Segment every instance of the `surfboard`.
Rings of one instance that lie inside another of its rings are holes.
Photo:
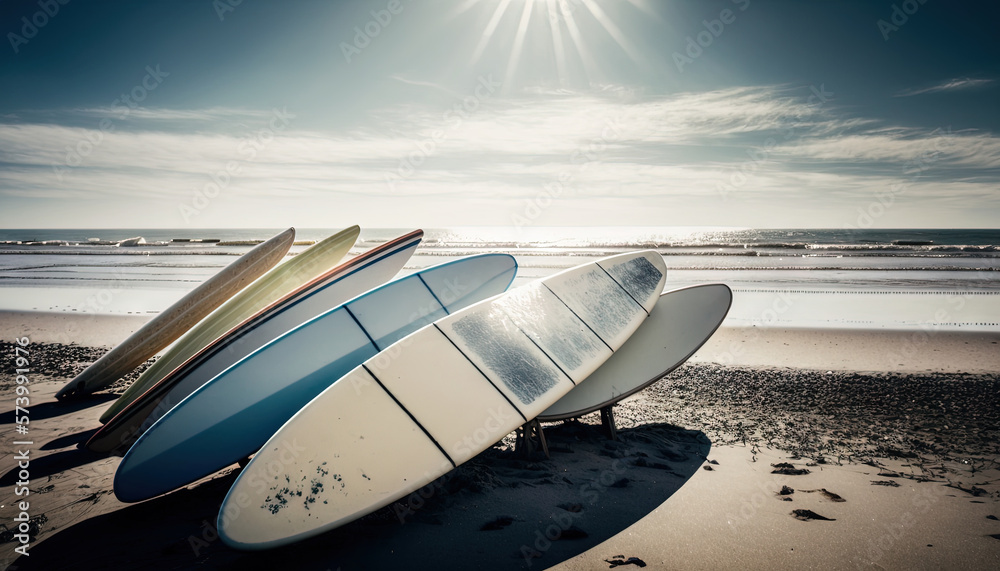
[[[650,315],[622,347],[595,372],[536,418],[541,421],[553,421],[580,416],[611,405],[637,392],[671,372],[690,358],[718,329],[731,307],[732,292],[725,284],[705,284],[682,288],[663,293]]]
[[[321,391],[382,348],[441,317],[506,290],[517,271],[513,257],[505,254],[484,254],[444,264],[401,278],[356,298],[321,315],[282,336],[214,378],[168,412],[144,434],[128,452],[116,472],[113,490],[122,501],[139,501],[191,483],[256,452],[279,427]]]
[[[666,270],[661,256],[653,250],[614,256],[573,268],[477,304],[434,322],[381,351],[322,392],[279,429],[244,468],[223,502],[218,521],[219,534],[229,546],[246,549],[264,549],[295,542],[350,522],[422,487],[466,461],[540,413],[586,377],[623,344],[653,308],[663,286]]]
[[[420,243],[423,233],[417,230],[386,242],[338,266],[260,311],[211,343],[183,364],[168,374],[109,421],[88,441],[87,448],[99,452],[110,452],[126,447],[166,412],[215,376],[271,341],[318,315],[338,306],[348,300],[388,281],[402,269]]]
[[[133,370],[152,356],[169,345],[203,318],[281,261],[293,244],[295,232],[293,227],[254,247],[163,311],[83,371],[63,387],[55,396],[60,399],[88,394],[106,387]]]
[[[140,375],[100,418],[101,423],[106,422],[174,369],[182,364],[211,342],[263,308],[328,271],[344,258],[356,241],[360,233],[359,226],[352,226],[315,244],[296,256],[279,265],[231,298],[212,313],[199,322],[167,349],[162,356]]]

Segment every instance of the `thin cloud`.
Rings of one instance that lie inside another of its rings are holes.
[[[317,132],[292,120],[287,127],[258,142],[253,134],[268,125],[271,112],[233,109],[182,110],[152,109],[138,115],[130,128],[100,132],[93,118],[99,111],[83,110],[84,124],[0,123],[0,197],[16,197],[20,206],[34,198],[61,199],[87,213],[88,201],[134,205],[135,211],[175,211],[233,162],[240,168],[197,219],[200,224],[222,223],[234,208],[254,217],[291,208],[299,225],[323,225],[322,220],[302,218],[351,204],[351,211],[378,213],[379,225],[403,224],[408,216],[441,217],[448,211],[474,224],[504,224],[539,201],[560,205],[545,212],[545,222],[566,223],[572,213],[604,204],[611,213],[634,207],[649,216],[682,205],[692,213],[745,203],[797,204],[849,214],[900,179],[908,180],[906,201],[927,201],[943,193],[983,210],[1000,209],[993,197],[1000,178],[1000,138],[978,131],[919,130],[851,116],[829,104],[820,105],[785,87],[757,86],[706,92],[648,96],[605,90],[598,93],[557,92],[510,99],[485,99],[462,113],[415,105],[384,110],[366,127],[346,132]],[[914,165],[929,167],[918,179],[908,175]],[[292,198],[310,201],[308,213]],[[69,149],[79,149],[86,156],[68,157]],[[385,218],[387,200],[396,219]],[[246,126],[233,130],[235,116]]]
[[[78,113],[99,117],[115,118],[124,114],[128,117],[153,121],[193,120],[206,121],[216,121],[235,118],[242,119],[257,119],[268,116],[271,112],[264,110],[217,107],[213,108],[188,110],[161,108],[139,107],[130,109],[123,105],[114,107],[110,106],[79,109]]]
[[[451,89],[439,84],[431,82],[418,80],[409,79],[397,74],[395,75],[391,75],[390,78],[401,83],[419,87],[425,87],[440,91],[457,98],[462,98],[463,95]]]
[[[907,97],[932,93],[966,90],[982,87],[994,83],[994,80],[990,79],[960,78],[955,78],[943,82],[939,84],[928,87],[904,89],[896,93],[893,97]]]
[[[865,131],[836,137],[804,139],[782,150],[792,156],[829,161],[840,161],[849,160],[858,163],[878,163],[906,167],[961,167],[972,170],[986,170],[1000,168],[1000,140],[987,133],[971,131],[956,133],[946,129],[931,130],[894,128]]]

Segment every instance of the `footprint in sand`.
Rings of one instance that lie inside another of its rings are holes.
[[[623,555],[616,555],[611,559],[604,561],[609,564],[609,568],[613,568],[625,565],[635,565],[638,567],[646,567],[646,563],[642,560],[636,557],[630,557],[626,560]]]
[[[825,497],[829,500],[835,502],[845,502],[847,501],[837,494],[829,491],[825,489],[811,490],[801,490],[802,492],[807,493],[819,493]]]
[[[776,468],[770,473],[774,474],[789,475],[805,475],[811,472],[806,468],[795,468],[791,463],[779,463],[777,464],[772,464],[772,468]]]
[[[796,509],[791,512],[792,516],[802,521],[816,520],[825,521],[837,521],[834,519],[825,517],[807,509]]]
[[[480,531],[494,531],[502,529],[512,524],[515,520],[515,518],[511,516],[498,516],[496,519],[486,523],[481,526]]]

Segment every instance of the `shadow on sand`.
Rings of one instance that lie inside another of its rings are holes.
[[[39,421],[77,412],[107,403],[118,399],[118,395],[99,393],[72,400],[64,401],[50,400],[45,402],[33,403],[30,408],[30,421]],[[0,424],[14,424],[16,419],[24,414],[15,410],[0,413]]]
[[[76,468],[105,459],[109,455],[96,453],[85,449],[72,449],[53,453],[39,458],[30,460],[30,472],[32,481],[39,481],[62,472]],[[0,477],[0,487],[13,486],[19,480],[20,467],[15,464],[11,469]]]
[[[545,568],[577,555],[619,533],[663,503],[696,472],[712,446],[705,434],[664,424],[652,424],[619,431],[619,441],[608,441],[598,426],[571,422],[546,426],[551,458],[524,458],[503,447],[493,447],[419,492],[350,524],[292,546],[261,552],[239,552],[223,545],[214,528],[217,510],[236,474],[221,476],[195,487],[94,517],[54,533],[15,563],[22,569],[82,568],[92,564],[101,568],[127,569],[292,567],[306,569],[379,569],[412,568],[504,570]]]

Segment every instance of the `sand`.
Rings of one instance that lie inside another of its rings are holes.
[[[838,371],[958,372],[990,374],[1000,372],[1000,333],[990,333],[936,330],[932,328],[905,330],[881,330],[742,327],[722,327],[690,361],[768,367],[779,366]]]
[[[156,315],[151,314],[141,315],[119,315],[73,312],[0,311],[0,329],[6,333],[4,341],[9,341],[13,337],[29,337],[33,343],[53,343],[94,347],[112,348],[140,328]]]
[[[998,373],[1000,369],[1000,333],[942,331],[931,328],[901,331],[885,330],[817,329],[766,327],[723,327],[689,361],[769,367],[779,366],[842,371],[865,371]],[[28,335],[35,343],[56,343],[100,347],[112,347],[150,320],[155,315],[108,315],[89,313],[14,311],[0,311],[0,330],[19,336]]]
[[[4,427],[0,473],[0,524],[13,530],[21,501],[29,501],[29,557],[18,556],[12,532],[1,538],[0,567],[11,563],[19,569],[163,569],[260,567],[335,569],[433,568],[438,569],[605,569],[619,566],[682,569],[806,567],[823,568],[996,568],[1000,563],[1000,383],[997,343],[1000,334],[869,332],[723,328],[688,364],[615,408],[620,438],[608,440],[595,413],[575,422],[545,425],[551,457],[515,451],[513,435],[426,489],[348,526],[289,548],[250,554],[225,548],[214,533],[216,510],[235,475],[236,466],[171,494],[132,506],[116,501],[111,487],[118,460],[78,449],[98,425],[97,418],[115,396],[108,390],[76,403],[55,403],[53,395],[78,371],[148,320],[147,316],[102,316],[0,312],[0,325],[7,334],[0,351],[13,367],[12,337],[30,336],[30,446],[13,445],[15,383],[8,373],[0,382],[0,422]],[[27,448],[31,483],[20,486],[14,456]]]

